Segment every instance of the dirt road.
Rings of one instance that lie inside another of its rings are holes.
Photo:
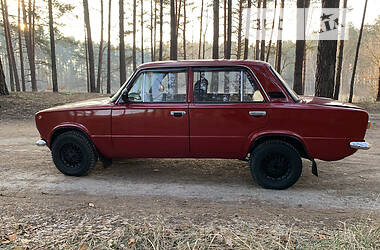
[[[297,184],[288,190],[280,191],[264,190],[252,181],[247,163],[237,160],[151,159],[132,159],[116,160],[112,166],[104,170],[100,163],[88,176],[79,178],[64,176],[55,168],[48,148],[33,145],[39,136],[32,119],[2,120],[0,124],[0,193],[1,219],[0,237],[9,242],[9,235],[20,230],[18,225],[36,225],[43,224],[45,228],[29,229],[25,242],[17,241],[19,245],[45,246],[55,246],[69,242],[64,234],[67,229],[74,230],[79,225],[92,225],[102,217],[102,224],[116,230],[118,221],[151,221],[162,220],[167,225],[179,225],[190,222],[198,227],[210,226],[215,224],[234,227],[243,223],[257,224],[263,224],[270,228],[276,226],[277,234],[282,234],[279,225],[287,227],[296,225],[317,233],[326,229],[340,227],[336,224],[342,221],[360,220],[370,217],[378,223],[380,210],[380,112],[371,112],[373,128],[367,132],[366,140],[373,145],[371,150],[358,152],[352,156],[337,162],[317,162],[320,178],[311,175],[311,162],[304,160],[302,176]],[[56,234],[48,234],[49,230],[58,230]]]
[[[103,169],[100,162],[92,173],[88,176],[80,178],[64,176],[57,170],[52,162],[50,151],[47,147],[40,148],[34,145],[35,141],[39,139],[33,121],[14,121],[2,123],[0,129],[0,141],[1,153],[0,160],[2,167],[0,188],[1,192],[36,192],[59,195],[77,193],[102,196],[128,196],[149,197],[153,196],[178,199],[199,199],[211,202],[230,202],[253,203],[257,201],[275,205],[321,209],[361,209],[376,210],[380,209],[380,203],[377,199],[380,191],[380,129],[375,125],[380,124],[379,115],[372,115],[373,129],[368,131],[367,139],[372,145],[372,149],[368,151],[360,151],[352,156],[337,162],[318,162],[320,177],[316,177],[311,174],[309,161],[305,160],[303,174],[299,182],[293,187],[285,191],[264,190],[252,182],[247,163],[236,160],[152,159],[134,159],[116,160],[112,166],[107,169]]]

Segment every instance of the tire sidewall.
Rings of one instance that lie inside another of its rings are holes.
[[[300,176],[302,172],[302,161],[299,154],[292,146],[285,143],[280,143],[273,142],[260,145],[253,151],[250,163],[251,173],[255,181],[261,186],[265,188],[272,189],[285,189],[291,186],[296,183]],[[268,155],[269,154],[278,153],[285,157],[289,162],[290,167],[290,171],[284,179],[279,180],[273,179],[267,176],[264,169],[263,161]]]
[[[55,164],[58,170],[62,172],[63,174],[71,176],[79,176],[86,175],[89,170],[91,169],[93,153],[92,149],[84,139],[73,134],[68,134],[64,133],[57,138],[54,142],[52,146],[52,157]],[[65,165],[61,158],[61,151],[64,145],[69,144],[75,144],[80,149],[82,156],[81,162],[79,167],[72,168]]]

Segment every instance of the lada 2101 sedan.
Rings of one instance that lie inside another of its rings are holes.
[[[147,63],[140,66],[113,97],[92,100],[55,107],[38,112],[35,116],[36,125],[41,137],[37,144],[46,145],[51,149],[53,161],[58,169],[64,174],[74,176],[86,175],[100,158],[106,166],[110,164],[112,158],[206,158],[249,159],[250,170],[254,180],[264,188],[283,189],[290,187],[299,179],[302,171],[302,158],[310,159],[313,163],[313,173],[318,174],[314,159],[333,161],[342,159],[361,149],[368,149],[369,145],[364,140],[369,123],[367,112],[355,106],[344,104],[325,98],[297,96],[281,77],[269,64],[257,61],[235,60],[213,60],[209,61],[178,61]]]

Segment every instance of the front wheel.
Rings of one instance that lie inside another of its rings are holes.
[[[68,131],[58,136],[54,141],[51,148],[53,160],[58,170],[62,172],[63,174],[71,176],[80,176],[87,175],[90,170],[95,166],[97,160],[97,156],[96,151],[92,143],[81,133],[77,131]]]
[[[259,145],[252,151],[249,165],[250,165],[251,174],[254,180],[262,187],[270,189],[285,189],[296,183],[302,172],[302,160],[297,150],[291,145],[285,142],[277,140],[270,140]]]

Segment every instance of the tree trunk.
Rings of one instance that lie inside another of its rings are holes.
[[[241,55],[242,39],[242,22],[243,2],[245,0],[239,0],[239,4],[238,19],[238,27],[237,34],[238,32],[237,39],[237,59],[240,59]]]
[[[219,0],[213,0],[213,53],[212,58],[214,59],[218,59],[219,57]]]
[[[35,0],[33,0],[33,4],[31,0],[29,0],[29,26],[30,30],[29,34],[29,38],[31,50],[31,55],[33,62],[33,66],[30,66],[31,70],[32,86],[32,90],[34,91],[38,91],[37,86],[36,74],[35,57]],[[32,69],[33,67],[33,71]]]
[[[203,20],[203,14],[204,0],[201,0],[201,5],[200,22],[200,33],[199,37],[198,52],[198,59],[202,58],[201,57],[201,53],[202,37],[202,30],[203,22],[202,24]]]
[[[1,0],[2,12],[3,16],[4,30],[4,34],[5,34],[8,51],[9,60],[11,64],[9,65],[12,69],[15,83],[16,91],[20,91],[20,83],[19,81],[17,67],[14,53],[12,41],[11,37],[9,21],[8,16],[8,9],[6,0]]]
[[[184,21],[183,28],[183,46],[184,60],[186,60],[186,24],[187,20],[186,13],[186,0],[183,0],[184,15],[183,17]]]
[[[120,77],[120,86],[121,86],[125,83],[126,79],[126,63],[125,52],[124,31],[124,0],[119,0],[119,57]],[[136,65],[135,54],[134,55],[133,66],[133,70],[137,69],[136,68]],[[137,0],[134,0],[134,22],[135,20],[135,1]],[[135,42],[135,31],[133,35],[133,36]]]
[[[104,11],[103,0],[100,0],[101,8],[101,34],[99,47],[98,66],[97,79],[96,92],[100,93],[101,87],[101,81],[102,69],[103,51],[103,41],[104,23]]]
[[[133,0],[133,33],[133,39],[132,56],[133,66],[133,70],[136,70],[137,65],[136,52],[136,17],[137,7],[136,0]]]
[[[341,83],[342,67],[343,62],[344,44],[344,39],[342,36],[339,42],[339,49],[337,67],[336,71],[337,69],[336,75],[335,82],[334,99],[337,100],[339,99],[339,95]],[[345,23],[346,18],[346,14],[344,11],[342,19],[342,23]],[[343,8],[347,8],[347,0],[343,0]]]
[[[333,98],[335,75],[336,58],[337,46],[337,40],[319,40],[318,45],[317,65],[316,74],[315,91],[315,95],[324,97]],[[322,0],[322,8],[339,8],[339,0]]]
[[[227,41],[227,0],[224,0],[223,3],[223,12],[224,10],[223,17],[224,23],[223,30],[224,28],[223,35],[223,46],[224,54],[224,58],[226,58],[227,52],[227,45],[226,47]]]
[[[178,35],[179,33],[180,19],[182,4],[182,0],[176,0],[176,7],[177,5],[177,1],[179,1],[178,10],[176,8],[176,15],[177,19],[176,28],[176,34]]]
[[[153,21],[154,17],[153,10],[153,0],[151,0],[150,5],[150,11],[151,9],[150,14],[151,14],[150,19],[150,37],[151,47],[150,45],[151,53],[151,61],[154,61],[154,48],[153,44],[154,40],[153,35]]]
[[[6,83],[6,81],[4,72],[1,60],[1,57],[0,60],[0,95],[9,95],[9,93]]]
[[[141,27],[141,33],[140,31],[141,35],[141,62],[144,63],[144,28],[143,23],[144,25],[144,21],[143,14],[144,16],[143,9],[143,3],[144,1],[139,2],[141,3],[141,13],[140,11],[141,17],[140,21]]]
[[[84,11],[84,15],[86,30],[87,34],[88,54],[89,65],[90,81],[90,92],[96,92],[95,79],[95,72],[94,55],[92,38],[90,20],[89,15],[88,0],[83,0]]]
[[[380,66],[379,64],[378,71],[378,91],[376,101],[379,102],[380,100]]]
[[[225,59],[231,59],[231,55],[232,37],[232,0],[227,0],[228,2],[228,6],[227,10],[228,14],[227,23],[227,35],[226,40],[227,38],[226,44],[227,42],[226,47],[227,45]]]
[[[171,27],[170,34],[171,32],[170,45],[170,60],[177,60],[177,43],[176,24],[177,22],[175,10],[175,4],[174,0],[170,0],[170,16],[171,18],[170,23]],[[203,0],[202,1],[203,3]]]
[[[20,0],[18,0],[18,38],[19,48],[20,58],[21,76],[21,85],[22,91],[26,91],[25,74],[24,63],[23,52],[21,32],[21,4]]]
[[[108,35],[107,54],[107,94],[110,94],[111,92],[111,4],[112,0],[109,0],[109,4],[108,23]]]
[[[277,6],[277,0],[275,0],[274,9],[273,20],[272,25],[270,38],[268,46],[268,52],[267,50],[266,60],[264,61],[268,62],[271,49],[273,36],[275,23],[276,14]]]
[[[304,39],[296,41],[296,49],[295,60],[294,79],[294,83],[293,88],[296,93],[300,95],[304,95],[304,83],[302,79],[303,79],[303,65],[305,54],[305,37]],[[310,3],[310,0],[297,0],[297,8],[308,8]],[[297,24],[297,33],[302,33],[304,37],[304,25],[306,25],[306,23],[305,23],[301,25]],[[305,16],[303,20],[307,20],[307,16]]]
[[[162,61],[163,59],[163,0],[160,0],[160,33],[159,50],[159,61]]]
[[[251,11],[251,0],[248,0],[248,4],[247,9],[248,7],[247,14],[247,18],[245,30],[246,30],[246,35],[244,39],[244,60],[248,59],[249,45],[249,34],[250,28],[249,30],[251,19],[250,21]]]
[[[266,14],[267,0],[263,0],[263,23],[262,28],[261,41],[260,56],[260,60],[263,61],[265,60],[265,46],[266,26]]]
[[[303,65],[303,71],[302,76],[303,90],[303,94],[305,93],[306,85],[306,78],[307,66],[306,68],[307,64],[307,54],[306,45],[305,48],[304,56]]]
[[[256,26],[257,24],[256,35],[255,53],[255,60],[259,60],[260,56],[260,30],[262,25],[261,22],[261,4],[262,0],[258,0],[257,5],[257,19]]]
[[[10,88],[12,92],[15,91],[15,87],[14,83],[12,62],[10,48],[9,50],[9,45],[7,29],[6,21],[5,17],[4,8],[2,7],[3,22],[4,34],[6,44],[7,56],[8,64],[9,76],[10,84]],[[2,0],[1,1],[2,6],[3,4]]]
[[[205,59],[206,45],[206,35],[208,27],[208,22],[206,22],[205,27],[205,29],[203,33],[203,46],[202,59]],[[208,20],[208,12],[207,10],[206,20]]]
[[[88,54],[88,45],[87,38],[86,29],[84,26],[85,30],[85,53],[86,69],[86,78],[87,92],[90,92],[90,86],[89,75],[89,71]]]
[[[156,39],[157,35],[156,37],[157,31],[157,0],[154,0],[154,33],[153,37],[154,35],[153,48],[153,54],[152,61],[155,61],[156,59]]]
[[[32,34],[33,30],[33,26],[31,22],[31,14],[32,16],[31,9],[31,1],[29,0],[29,23],[27,22],[27,18],[25,2],[26,1],[22,0],[21,1],[23,12],[23,20],[25,27],[24,32],[26,47],[27,52],[31,78],[31,83],[32,91],[37,91],[36,74],[35,60],[33,46]]]
[[[55,41],[53,22],[53,15],[52,4],[52,0],[48,0],[49,18],[49,28],[50,38],[51,58],[52,80],[53,90],[53,92],[58,92],[58,86],[57,73],[56,60]]]
[[[282,27],[281,27],[284,10],[284,4],[285,0],[281,0],[280,13],[280,15],[278,29],[279,34],[277,40],[276,51],[275,64],[275,68],[277,72],[281,73],[281,66],[282,48],[282,33],[281,31]]]
[[[367,5],[368,0],[366,0],[363,13],[361,26],[358,40],[357,45],[356,51],[355,58],[352,75],[350,89],[349,99],[349,103],[352,103],[353,98],[354,86],[355,76],[357,64],[360,47],[363,30],[366,13]]]
[[[8,57],[8,66],[9,72],[10,84],[12,93],[14,91],[15,91],[14,81],[13,72],[13,68],[11,67],[11,63],[12,64],[10,60],[11,60],[9,56]]]

